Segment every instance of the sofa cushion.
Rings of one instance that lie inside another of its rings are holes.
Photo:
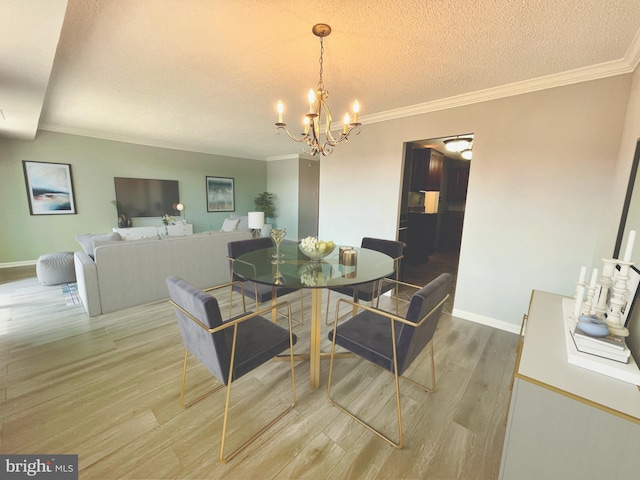
[[[237,219],[225,218],[222,226],[221,231],[233,231],[238,229],[238,225],[241,219]]]
[[[247,230],[249,229],[248,220],[248,215],[242,216],[236,215],[238,214],[233,214],[229,217],[232,219],[239,219],[239,224],[238,222],[237,230]]]
[[[80,234],[75,237],[82,247],[85,253],[92,258],[94,257],[94,241],[121,241],[122,239],[119,233],[115,232],[110,233],[100,234],[95,235],[93,234]]]

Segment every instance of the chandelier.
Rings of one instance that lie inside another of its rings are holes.
[[[287,125],[283,120],[284,107],[282,102],[278,101],[278,121],[275,125],[278,134],[282,129],[293,141],[305,143],[310,149],[303,152],[310,155],[321,154],[325,156],[331,154],[334,147],[343,141],[347,141],[350,134],[355,130],[356,135],[360,133],[360,125],[358,121],[359,105],[357,99],[353,105],[353,121],[351,121],[349,114],[345,114],[343,122],[344,127],[338,138],[334,137],[331,132],[332,119],[330,110],[326,102],[329,94],[325,89],[323,81],[323,58],[324,48],[323,39],[331,33],[331,27],[326,24],[316,24],[312,29],[313,34],[320,38],[320,56],[319,60],[320,68],[317,90],[310,89],[308,94],[309,110],[303,120],[304,132],[297,136],[293,134],[287,129]],[[321,131],[324,124],[324,132]]]

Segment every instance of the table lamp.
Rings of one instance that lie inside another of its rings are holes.
[[[248,212],[248,226],[252,233],[253,238],[259,238],[261,230],[264,225],[264,212]]]

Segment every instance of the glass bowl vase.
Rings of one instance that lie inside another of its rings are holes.
[[[304,249],[301,244],[298,244],[300,252],[301,252],[306,256],[312,260],[319,260],[326,257],[327,256],[332,253],[335,248],[336,247],[329,249],[328,248],[321,252],[316,250],[312,251]]]

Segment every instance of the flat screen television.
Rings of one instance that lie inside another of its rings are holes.
[[[179,201],[179,192],[178,181],[173,180],[140,179],[134,178],[114,177],[115,191],[116,201],[120,204],[121,212],[131,218],[140,217],[159,217],[166,213],[170,215],[180,215],[179,211],[175,210],[175,206]]]

